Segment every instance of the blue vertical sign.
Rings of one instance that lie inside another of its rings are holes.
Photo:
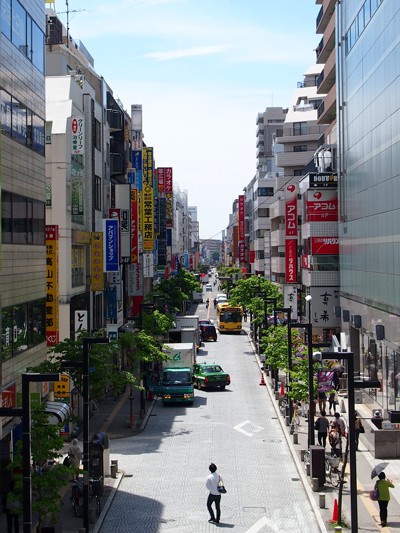
[[[136,171],[135,183],[138,190],[141,191],[142,189],[142,150],[133,150],[132,153],[132,166]]]
[[[103,240],[104,246],[104,271],[106,272],[119,271],[119,233],[118,220],[114,219],[103,219],[103,230],[104,236]]]

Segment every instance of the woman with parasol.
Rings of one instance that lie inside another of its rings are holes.
[[[384,469],[389,463],[380,463],[374,467],[371,473],[371,478],[378,476],[378,480],[376,483],[375,487],[378,492],[378,503],[380,511],[381,526],[383,527],[387,526],[387,514],[388,504],[390,500],[390,493],[389,488],[394,488],[394,484],[390,480],[386,479]]]

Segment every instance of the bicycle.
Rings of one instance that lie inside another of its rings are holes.
[[[84,500],[83,496],[84,482],[83,478],[77,480],[73,480],[72,493],[71,498],[74,512],[77,517],[82,517],[84,508]],[[102,490],[102,477],[102,476],[98,479],[89,478],[89,503],[94,502],[97,515],[100,515],[101,509],[101,504],[100,497]]]
[[[329,478],[331,484],[336,487],[340,487],[339,486],[342,480],[342,476],[341,471],[339,467],[341,459],[335,455],[333,456],[327,456],[325,459],[325,470],[326,478]]]

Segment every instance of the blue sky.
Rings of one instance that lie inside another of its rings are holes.
[[[303,74],[315,61],[315,49],[321,37],[315,34],[315,21],[320,7],[312,0],[89,0],[69,0],[69,23],[71,36],[76,40],[81,40],[94,59],[95,69],[107,82],[129,113],[131,104],[143,104],[144,140],[148,146],[153,146],[157,166],[173,166],[174,182],[189,193],[189,205],[197,205],[201,238],[219,238],[228,224],[233,201],[256,173],[256,116],[270,106],[289,107],[297,82],[303,80]],[[65,3],[58,0],[54,6],[59,13],[66,10]],[[59,14],[65,24],[67,15]]]

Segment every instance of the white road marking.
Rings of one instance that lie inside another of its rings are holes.
[[[260,426],[254,424],[250,421],[248,420],[244,422],[233,427],[233,429],[234,429],[246,435],[247,436],[251,437],[263,430],[264,428]],[[247,425],[250,425],[250,428],[247,428],[252,431],[252,432],[244,430],[243,427]]]
[[[263,517],[257,521],[251,528],[246,531],[246,533],[256,533],[260,531],[264,526],[268,526],[269,527],[274,531],[278,532],[279,530],[278,526],[271,520],[266,517]]]

